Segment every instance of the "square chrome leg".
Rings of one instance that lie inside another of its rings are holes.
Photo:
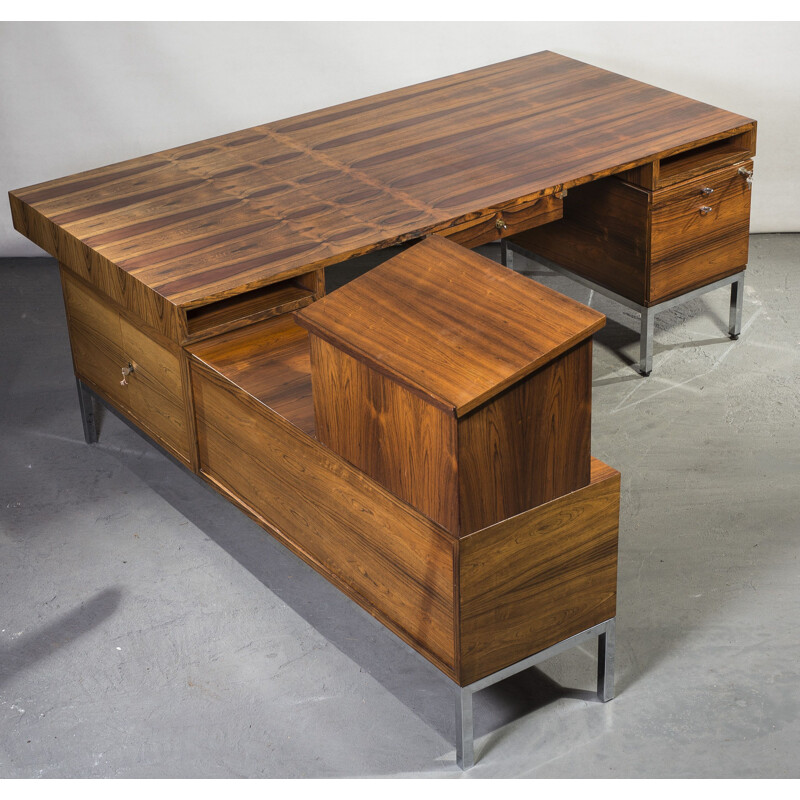
[[[645,377],[649,376],[652,370],[653,342],[655,310],[651,308],[642,308],[641,314],[640,355],[640,372]]]
[[[731,284],[730,301],[729,332],[730,339],[737,340],[741,332],[743,299],[744,278],[742,273],[742,276]]]
[[[473,702],[473,691],[467,688],[458,687],[456,699],[456,758],[458,766],[465,770],[474,765],[474,753]]]
[[[513,270],[513,250],[510,248],[506,239],[500,239],[500,264],[509,268]]]
[[[615,619],[611,619],[606,624],[605,631],[598,636],[597,695],[602,702],[607,702],[614,698],[614,665],[615,643]]]
[[[78,394],[79,404],[85,440],[87,444],[92,444],[98,442],[98,435],[94,405],[94,401],[91,393],[79,379],[76,379]]]

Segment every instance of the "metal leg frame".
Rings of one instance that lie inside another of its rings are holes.
[[[743,273],[740,273],[741,277],[736,276],[738,279],[732,282],[731,286],[730,303],[729,328],[729,337],[734,340],[738,339],[741,332],[743,295],[744,285]]]
[[[459,766],[465,770],[474,765],[473,694],[508,677],[523,671],[557,654],[594,637],[598,637],[598,656],[597,689],[598,699],[605,703],[614,697],[614,655],[615,617],[560,642],[536,654],[464,687],[457,687],[456,704],[456,759]]]
[[[80,411],[85,440],[87,444],[95,444],[98,440],[98,435],[95,412],[93,394],[80,380],[76,378]]]
[[[514,249],[526,257],[550,269],[639,313],[641,317],[641,325],[639,371],[645,377],[649,376],[652,370],[654,319],[656,314],[727,285],[731,285],[729,327],[728,333],[731,339],[738,339],[741,331],[744,281],[744,271],[732,275],[674,298],[649,307],[641,305],[567,269],[547,259],[513,244]],[[512,256],[512,244],[503,240],[501,246],[501,263],[508,265]],[[504,248],[509,252],[504,256]]]

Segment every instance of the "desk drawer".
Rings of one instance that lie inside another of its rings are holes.
[[[467,248],[472,248],[560,219],[563,213],[563,199],[550,195],[516,206],[498,210],[493,214],[466,221],[450,227],[433,231]]]
[[[651,224],[650,283],[650,302],[658,302],[742,269],[747,263],[751,188],[738,168],[752,169],[752,160],[741,164],[714,172],[669,188],[653,192]]]
[[[185,462],[189,462],[189,433],[179,359],[176,352],[156,342],[152,334],[129,322],[114,305],[62,269],[62,278],[75,373],[93,389],[127,416],[165,448]],[[133,365],[133,372],[123,380],[122,368]]]

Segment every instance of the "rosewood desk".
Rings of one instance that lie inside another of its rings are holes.
[[[728,280],[736,280],[733,335],[738,331],[748,215],[747,171],[755,148],[755,121],[550,52],[543,52],[13,191],[9,196],[15,227],[59,261],[86,441],[96,441],[91,402],[98,397],[288,546],[462,687],[474,689],[552,653],[551,646],[529,641],[490,671],[467,673],[451,621],[460,611],[451,576],[459,564],[453,538],[445,530],[320,443],[315,436],[308,334],[291,315],[325,295],[324,268],[355,256],[437,233],[469,248],[507,237],[646,308]],[[610,698],[613,648],[613,606],[577,619],[555,648],[592,636],[601,644],[600,695]],[[584,493],[595,523],[615,532],[619,474],[594,460]],[[461,762],[470,763],[471,726],[463,692],[459,701]],[[364,541],[372,542],[366,565],[352,556]],[[397,582],[397,558],[409,580]]]

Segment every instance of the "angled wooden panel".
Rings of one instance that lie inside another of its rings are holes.
[[[463,686],[512,664],[615,615],[620,481],[619,472],[593,459],[591,484],[577,491],[459,540],[461,663],[459,681]]]

